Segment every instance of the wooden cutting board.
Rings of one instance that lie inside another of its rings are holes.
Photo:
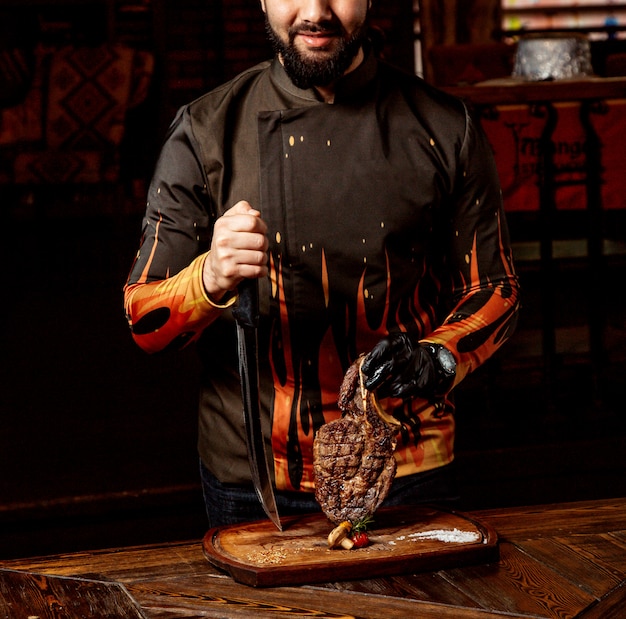
[[[283,532],[278,531],[270,520],[210,529],[203,539],[204,554],[213,565],[227,572],[238,582],[256,587],[304,584],[377,577],[434,570],[497,560],[499,555],[497,535],[491,527],[459,512],[443,511],[433,507],[405,507],[379,509],[369,531],[370,545],[366,548],[346,550],[328,548],[327,537],[333,526],[323,514],[282,518]]]

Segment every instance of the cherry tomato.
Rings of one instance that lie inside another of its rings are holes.
[[[358,531],[353,534],[352,539],[354,544],[354,548],[361,548],[366,547],[369,543],[369,539],[367,533],[364,531]]]

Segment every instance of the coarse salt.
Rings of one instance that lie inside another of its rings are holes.
[[[435,540],[445,542],[465,543],[478,541],[480,538],[480,533],[469,531],[465,531],[455,528],[451,530],[438,529],[408,534],[408,538],[418,541],[421,540]]]

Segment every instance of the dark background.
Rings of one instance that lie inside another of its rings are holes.
[[[0,337],[0,557],[9,557],[201,537],[206,527],[197,471],[196,436],[197,362],[193,350],[150,356],[133,345],[123,314],[122,287],[139,241],[145,187],[165,128],[178,106],[268,55],[258,4],[249,0],[227,3],[186,0],[177,2],[82,2],[43,0],[0,6],[0,48],[40,41],[90,43],[115,39],[156,52],[157,63],[152,92],[143,107],[129,115],[121,179],[112,186],[1,187],[3,294]],[[605,356],[600,374],[592,372],[588,352],[588,297],[584,283],[589,268],[584,258],[559,261],[554,284],[559,326],[558,368],[548,384],[541,351],[540,270],[536,261],[518,261],[524,293],[522,320],[512,341],[458,390],[458,454],[465,509],[625,495],[626,489],[626,429],[623,412],[625,314],[618,292],[625,275],[623,256],[618,252],[606,260],[606,275],[612,291],[597,301],[606,309]],[[388,34],[388,55],[400,64],[412,63],[412,34],[407,25],[407,2],[389,2],[379,12],[379,22]],[[511,218],[512,237],[525,239],[535,222]],[[614,229],[623,226],[618,214]]]

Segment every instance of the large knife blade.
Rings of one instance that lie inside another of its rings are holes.
[[[250,279],[240,283],[238,290],[238,302],[233,311],[237,326],[239,354],[239,365],[243,404],[243,412],[246,435],[248,456],[253,484],[261,505],[268,516],[281,532],[282,528],[277,508],[265,447],[261,424],[261,415],[259,381],[258,346],[259,296],[258,281]]]

